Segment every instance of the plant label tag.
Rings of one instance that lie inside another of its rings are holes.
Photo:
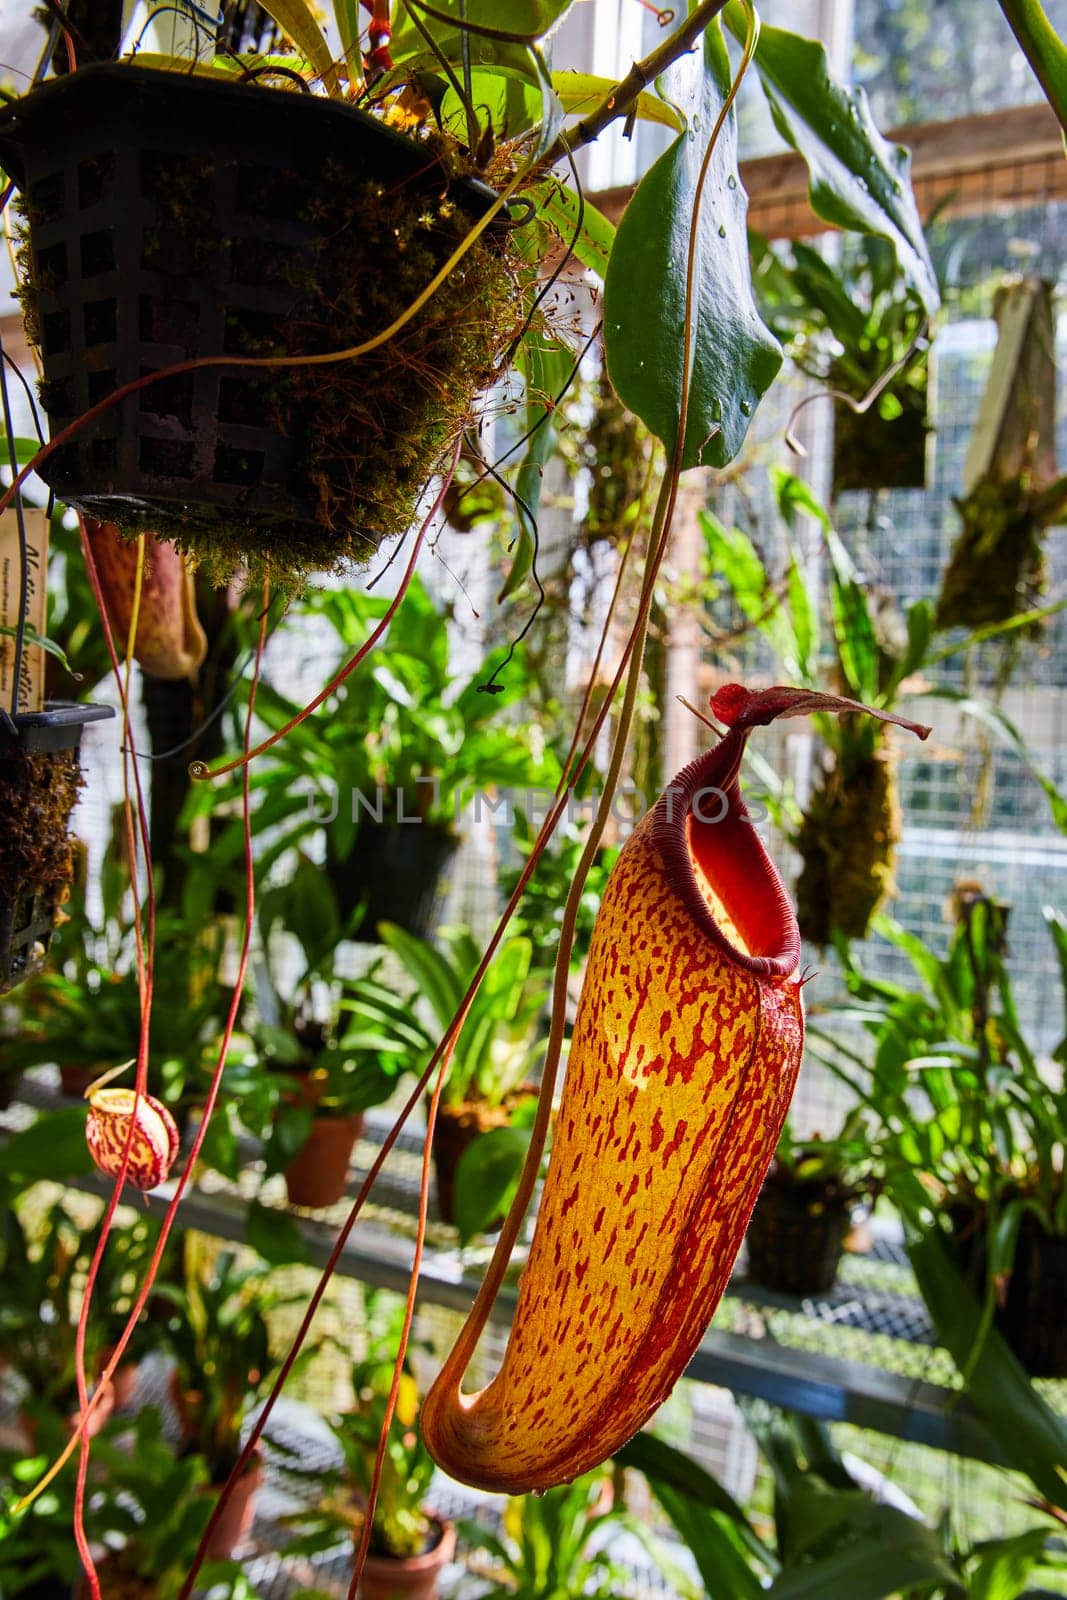
[[[17,641],[14,631],[18,626],[23,594],[23,577],[18,516],[14,507],[0,515],[0,626],[4,631],[0,632],[0,705],[23,712],[41,711],[44,706],[44,649],[25,641],[20,664],[17,703],[14,696],[14,676],[16,668]],[[43,510],[25,507],[22,513],[26,539],[26,624],[40,636],[44,636],[46,625],[47,593],[48,518]]]

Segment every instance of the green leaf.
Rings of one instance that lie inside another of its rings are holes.
[[[0,1178],[17,1180],[23,1187],[43,1179],[61,1180],[92,1172],[93,1163],[86,1144],[86,1108],[71,1107],[40,1114],[35,1122],[6,1141],[0,1148]]]
[[[516,511],[518,527],[510,571],[498,596],[498,602],[507,599],[519,589],[531,571],[535,556],[537,520],[545,467],[555,450],[557,434],[554,418],[557,397],[561,394],[574,367],[574,355],[560,342],[544,343],[539,336],[529,335],[520,347],[519,360],[525,383],[525,420],[529,436],[525,453],[516,477]]]
[[[529,1130],[507,1126],[493,1129],[475,1139],[464,1152],[456,1169],[452,1212],[463,1243],[491,1225],[504,1211],[518,1181],[530,1142]]]
[[[53,640],[39,633],[33,625],[27,622],[23,626],[24,643],[40,648],[60,661],[63,666],[70,672],[74,671],[64,650]],[[18,631],[17,625],[0,624],[0,636],[17,637]]]
[[[919,1584],[952,1584],[956,1576],[939,1549],[935,1535],[916,1520],[889,1506],[867,1506],[858,1526],[846,1524],[842,1529],[843,1546],[831,1553],[781,1573],[763,1594],[767,1600],[839,1600],[846,1595],[852,1600],[883,1600]],[[855,1502],[859,1497],[844,1495],[840,1497]]]
[[[1042,907],[1042,913],[1054,940],[1060,972],[1061,992],[1065,1015],[1065,1031],[1063,1040],[1054,1052],[1054,1057],[1061,1065],[1067,1062],[1067,916],[1051,905]]]
[[[310,1248],[302,1234],[296,1219],[285,1212],[266,1207],[254,1198],[249,1201],[245,1223],[245,1236],[247,1244],[270,1266],[301,1265],[311,1264],[312,1259]]]
[[[702,161],[729,88],[731,69],[720,30],[709,26],[700,50],[664,74],[665,93],[685,111],[688,127],[639,184],[620,224],[605,284],[604,341],[609,375],[620,398],[664,443],[671,458],[678,446],[684,365],[688,361],[691,378],[681,466],[726,465],[739,451],[759,400],[778,372],[782,358],[779,346],[760,319],[752,295],[745,220],[747,199],[737,177],[736,120],[732,111],[724,121],[700,196],[693,280],[691,348],[683,349],[688,258]]]
[[[657,1491],[662,1487],[673,1488],[706,1508],[722,1513],[736,1523],[744,1543],[755,1558],[773,1572],[778,1567],[774,1555],[762,1541],[739,1504],[719,1482],[699,1464],[656,1435],[641,1431],[615,1454],[615,1460],[622,1465],[640,1470]]]
[[[498,39],[532,43],[547,34],[570,8],[574,0],[508,0],[507,6],[502,8],[499,0],[411,0],[422,19],[436,36],[440,36],[441,24],[454,28],[461,20],[465,22],[474,45],[479,34]]]
[[[803,156],[809,168],[811,204],[817,215],[838,227],[888,239],[894,246],[900,268],[930,316],[935,313],[941,300],[910,183],[910,156],[903,147],[888,144],[874,125],[863,90],[848,88],[835,79],[823,44],[766,24],[761,30],[755,60],[777,129],[790,146]],[[739,0],[731,0],[723,14],[733,33],[743,39],[747,22]]]
[[[732,1521],[700,1505],[672,1486],[651,1480],[657,1498],[693,1557],[710,1600],[758,1600],[764,1592],[760,1579],[749,1564],[739,1545],[737,1528]]]
[[[558,231],[561,238],[582,264],[604,279],[615,242],[616,229],[609,219],[585,198],[581,201],[575,191],[558,183],[554,179],[531,191],[531,198],[536,198],[539,211]]]
[[[1040,1493],[1058,1507],[1067,1511],[1067,1424],[1040,1396],[995,1328],[989,1328],[976,1355],[974,1344],[982,1312],[938,1226],[926,1230],[910,1242],[907,1250],[922,1294],[941,1339],[961,1371],[969,1371],[968,1394],[1010,1465],[1027,1475]]]
[[[1034,1566],[1040,1559],[1049,1534],[1048,1529],[1037,1527],[1012,1536],[982,1544],[978,1563],[969,1574],[969,1600],[1016,1600]]]
[[[566,112],[581,117],[587,115],[619,87],[616,80],[582,72],[567,70],[552,73],[553,85]],[[638,119],[666,126],[677,132],[684,132],[684,120],[675,106],[657,95],[642,90],[633,104]]]

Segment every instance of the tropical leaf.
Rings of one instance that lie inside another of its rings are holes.
[[[605,284],[604,344],[610,378],[621,400],[663,441],[671,458],[678,448],[682,467],[727,464],[740,450],[756,406],[781,366],[781,350],[758,316],[752,293],[745,222],[747,201],[737,176],[736,121],[732,110],[723,122],[701,186],[704,158],[730,86],[731,68],[720,30],[709,26],[701,49],[663,75],[664,93],[685,112],[688,127],[638,185],[620,224]],[[692,337],[688,351],[680,334],[686,322],[686,293],[691,239],[695,246],[692,287]],[[690,381],[684,441],[679,446],[683,377],[688,364]]]
[[[490,1226],[505,1210],[517,1183],[530,1143],[529,1129],[506,1126],[489,1130],[474,1140],[462,1154],[455,1173],[453,1199],[453,1217],[463,1243]]]
[[[592,111],[618,87],[616,80],[576,71],[558,71],[552,75],[553,85],[565,111],[580,117]],[[642,90],[633,103],[634,110],[638,119],[660,124],[678,132],[684,132],[684,121],[675,106],[657,95]]]
[[[824,45],[777,27],[761,28],[755,61],[779,133],[804,158],[809,168],[811,205],[819,216],[838,227],[888,239],[894,246],[901,271],[930,316],[935,313],[941,300],[910,183],[910,156],[906,150],[885,140],[874,125],[863,90],[847,88],[834,77]],[[723,15],[737,37],[744,38],[746,19],[740,0],[730,0]]]
[[[941,1339],[961,1371],[969,1372],[968,1395],[989,1429],[1006,1461],[1028,1476],[1040,1493],[1058,1508],[1067,1511],[1067,1424],[1040,1396],[995,1328],[990,1328],[975,1353],[975,1338],[982,1312],[938,1224],[915,1236],[907,1249],[922,1294]]]

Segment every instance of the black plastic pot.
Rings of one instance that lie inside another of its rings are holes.
[[[351,251],[362,224],[355,215],[341,231],[331,210],[344,186],[374,181],[376,194],[413,193],[423,210],[449,198],[467,219],[483,214],[497,197],[475,178],[452,179],[432,147],[404,137],[372,116],[321,96],[113,63],[67,74],[0,111],[0,161],[18,184],[30,228],[31,262],[24,298],[29,329],[40,338],[44,367],[42,397],[54,434],[126,383],[186,359],[285,354],[292,324],[305,316],[314,274]],[[281,370],[209,367],[162,380],[104,411],[43,465],[40,473],[63,500],[120,527],[158,527],[167,536],[247,515],[265,528],[321,540],[323,491],[332,502],[342,492],[330,477],[336,463],[306,458],[307,384],[327,390],[339,366]],[[334,555],[367,555],[384,535],[371,527],[354,529],[354,542]],[[436,260],[453,248],[429,222],[418,242]],[[323,351],[355,342],[352,327],[321,328]],[[355,417],[345,448],[350,462],[368,428]],[[412,361],[404,374],[410,395],[421,381]],[[304,388],[286,415],[289,388],[302,379]],[[368,361],[365,383],[377,384],[380,368]]]
[[[994,1323],[1030,1377],[1067,1379],[1067,1237],[1048,1235],[1031,1213],[1025,1213],[1020,1224],[1015,1257],[1003,1302],[995,1306]],[[959,1202],[949,1207],[958,1258],[976,1297],[981,1300],[985,1292],[987,1218],[985,1211]]]
[[[48,816],[47,828],[62,831],[64,841],[74,793],[69,776],[72,755],[75,769],[84,726],[114,716],[113,708],[99,705],[51,703],[44,711],[20,714],[0,722],[0,789],[2,793],[6,765],[31,757],[43,799],[60,786],[61,768],[65,773],[65,787],[69,789],[69,801]],[[47,957],[59,907],[69,881],[69,873],[57,876],[54,867],[37,877],[28,859],[23,867],[17,859],[0,880],[0,993],[4,993],[41,969]],[[14,818],[4,817],[4,826],[11,830]],[[36,859],[36,849],[29,852]]]
[[[764,1184],[753,1211],[745,1237],[748,1255],[748,1276],[754,1281],[777,1292],[799,1295],[825,1293],[834,1285],[850,1227],[854,1200],[851,1196],[829,1195],[823,1184],[794,1184],[768,1179]]]
[[[350,854],[342,861],[333,856],[327,843],[327,870],[343,917],[349,917],[361,904],[364,911],[352,937],[368,942],[376,942],[379,922],[396,923],[414,936],[426,938],[432,930],[442,895],[442,879],[460,843],[449,826],[426,822],[392,823],[363,819]]]

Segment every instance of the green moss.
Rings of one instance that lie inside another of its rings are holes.
[[[76,751],[26,752],[16,748],[0,758],[0,815],[5,821],[0,833],[0,904],[11,905],[27,894],[51,890],[59,902],[64,896],[73,876],[72,847],[67,833],[70,815],[82,782]]]
[[[895,768],[887,751],[880,751],[833,768],[814,792],[795,844],[804,863],[796,887],[798,924],[803,938],[824,948],[836,932],[855,939],[865,937],[872,916],[892,891],[894,850],[899,838],[899,806]]]
[[[1034,495],[1027,478],[1021,475],[1008,479],[983,477],[967,497],[955,501],[963,525],[955,543],[943,579],[936,612],[936,626],[972,628],[1007,621],[1037,605],[1044,586],[1042,524],[1034,509]]]

